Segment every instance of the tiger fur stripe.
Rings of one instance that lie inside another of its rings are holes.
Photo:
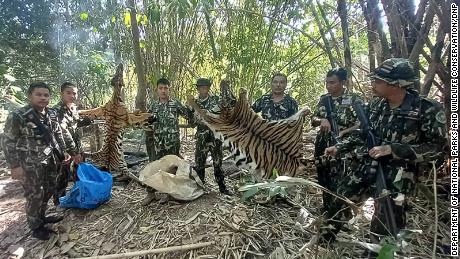
[[[129,112],[121,97],[121,92],[124,85],[123,80],[123,67],[121,63],[117,68],[116,73],[112,79],[111,84],[113,87],[113,94],[111,99],[104,105],[95,109],[85,110],[81,110],[79,113],[80,116],[88,116],[92,118],[105,120],[105,137],[103,147],[97,152],[88,155],[98,167],[105,168],[113,174],[118,174],[120,173],[126,176],[132,177],[128,170],[126,163],[123,156],[122,139],[122,130],[129,126],[138,126],[144,124],[151,115],[150,113],[129,113]]]
[[[272,172],[275,167],[280,175],[285,175],[294,176],[302,164],[301,160],[302,156],[302,128],[304,121],[304,114],[307,108],[300,111],[295,115],[287,119],[278,121],[268,121],[263,119],[250,108],[246,95],[246,90],[241,89],[236,105],[233,109],[225,110],[224,107],[219,115],[209,113],[199,108],[192,98],[188,98],[189,105],[194,108],[196,116],[213,131],[215,137],[223,141],[225,145],[237,148],[241,155],[247,158],[245,162],[252,162],[259,177],[268,178],[272,175]],[[237,165],[241,161],[241,157],[237,157]]]

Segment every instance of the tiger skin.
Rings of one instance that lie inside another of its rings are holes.
[[[288,119],[277,121],[268,121],[263,119],[251,109],[247,99],[247,91],[244,89],[240,89],[239,98],[234,108],[221,107],[221,113],[218,115],[209,113],[202,109],[194,102],[193,97],[188,97],[188,104],[196,111],[195,116],[211,129],[216,137],[224,142],[224,145],[230,146],[233,151],[239,153],[237,157],[237,165],[246,167],[253,171],[257,177],[268,179],[272,175],[273,169],[276,168],[279,175],[295,176],[298,172],[304,168],[304,164],[302,160],[302,148],[303,144],[302,135],[302,129],[304,122],[304,117],[310,113],[309,108],[304,108],[296,114]]]
[[[113,94],[111,100],[104,105],[100,107],[93,109],[79,111],[79,116],[88,116],[94,119],[105,119],[105,131],[106,131],[104,143],[101,149],[95,153],[89,154],[93,161],[96,165],[109,171],[113,174],[118,176],[120,174],[125,177],[127,176],[137,180],[137,178],[129,172],[123,156],[122,139],[122,130],[127,127],[132,126],[137,126],[146,124],[147,120],[152,115],[149,113],[130,113],[124,103],[121,97],[122,89],[124,85],[123,78],[123,65],[119,63],[115,74],[111,81],[111,85],[113,86]]]

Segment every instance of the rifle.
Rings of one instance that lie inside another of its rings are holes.
[[[329,122],[331,126],[331,133],[333,141],[332,145],[334,145],[338,143],[339,142],[338,137],[339,139],[339,128],[337,123],[336,114],[333,103],[332,96],[329,94],[323,97],[323,103],[325,107],[326,111],[326,117]]]
[[[51,130],[40,121],[38,113],[32,108],[31,108],[30,112],[32,115],[32,122],[35,124],[42,135],[45,142],[52,147],[54,153],[60,161],[64,161],[65,157],[56,140],[54,136],[50,131]]]
[[[380,142],[376,136],[370,124],[369,119],[364,110],[360,102],[353,102],[353,109],[355,110],[357,117],[360,122],[360,127],[363,134],[365,134],[367,142],[367,147],[368,151],[374,147],[380,145]],[[378,209],[383,210],[383,214],[385,219],[385,226],[391,228],[388,230],[392,236],[396,237],[398,231],[395,219],[394,214],[389,195],[385,195],[387,196],[382,197],[383,201]],[[377,189],[377,193],[380,194],[384,189],[387,190],[386,182],[385,177],[381,164],[377,159],[373,159],[371,165],[371,173],[376,173],[377,178],[376,185]]]

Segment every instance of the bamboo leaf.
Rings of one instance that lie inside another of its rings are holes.
[[[381,249],[377,258],[378,259],[392,259],[394,258],[394,254],[396,249],[395,245],[391,244],[385,244]]]
[[[256,195],[259,190],[257,187],[256,187],[248,189],[243,195],[242,198],[243,200],[247,200],[252,197]]]
[[[124,14],[124,24],[128,27],[132,26],[131,25],[131,16],[129,11],[125,11]]]
[[[88,19],[88,15],[89,16],[87,12],[81,12],[79,16],[82,21],[86,21]]]
[[[149,15],[148,18],[151,24],[160,22],[160,9],[158,5],[154,4],[150,7],[149,11]]]

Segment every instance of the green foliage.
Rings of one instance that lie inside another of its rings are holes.
[[[39,0],[33,2],[22,0],[14,1],[0,0],[0,59],[1,75],[7,72],[18,80],[14,83],[24,89],[31,81],[38,80],[54,81],[57,77],[57,66],[56,61],[57,53],[52,49],[52,45],[49,39],[54,17],[51,10],[53,5],[51,1]],[[0,84],[3,86],[7,83],[2,75],[0,78]]]
[[[394,258],[394,254],[396,250],[396,246],[393,244],[385,244],[381,249],[378,255],[377,259],[392,259]]]
[[[250,189],[246,191],[245,191],[242,197],[243,200],[247,200],[251,198],[256,195],[259,191],[260,190],[256,187]]]
[[[80,18],[82,21],[86,21],[88,18],[88,13],[87,12],[84,12],[80,13]]]
[[[287,195],[286,186],[282,184],[276,182],[276,178],[270,179],[263,183],[255,183],[254,178],[248,178],[246,177],[246,181],[243,180],[244,183],[240,186],[240,190],[244,190],[242,197],[241,196],[242,200],[247,201],[253,198],[257,195],[260,197],[264,197],[266,201],[270,201],[273,198],[277,196],[286,197]],[[277,174],[275,169],[273,174]]]
[[[123,18],[125,26],[130,27],[131,25],[131,15],[129,11],[127,9],[124,13],[124,17],[123,15],[124,18]]]
[[[276,168],[274,168],[272,172],[271,179],[276,179],[278,176],[278,172]]]
[[[330,65],[321,43],[320,33],[307,5],[303,1],[213,0],[148,0],[136,2],[136,21],[141,33],[140,46],[146,69],[146,77],[152,85],[159,77],[168,77],[172,83],[172,93],[183,101],[187,94],[197,94],[192,82],[199,76],[209,77],[215,82],[211,91],[217,92],[219,81],[225,78],[230,80],[236,94],[241,86],[248,90],[250,99],[254,100],[269,91],[272,73],[279,71],[288,74],[288,92],[303,105],[315,108],[319,94],[325,93],[324,78]],[[126,88],[127,100],[131,101],[137,89],[133,65],[133,55],[130,12],[125,1],[106,0],[68,1],[58,0],[16,1],[0,0],[0,75],[7,72],[17,79],[16,84],[24,88],[33,80],[45,80],[56,88],[65,80],[71,80],[82,86],[82,103],[91,106],[98,104],[110,96],[108,81],[116,64],[122,62],[126,64],[129,79]],[[365,22],[358,1],[350,1],[348,13],[354,19],[349,19],[350,41],[353,59],[362,64],[367,62],[367,33],[363,26]],[[341,30],[334,0],[319,1],[336,37],[340,42]],[[342,60],[343,46],[334,46],[340,52],[337,60]],[[364,73],[354,73],[359,80]],[[0,76],[0,83],[4,83],[4,78]]]

